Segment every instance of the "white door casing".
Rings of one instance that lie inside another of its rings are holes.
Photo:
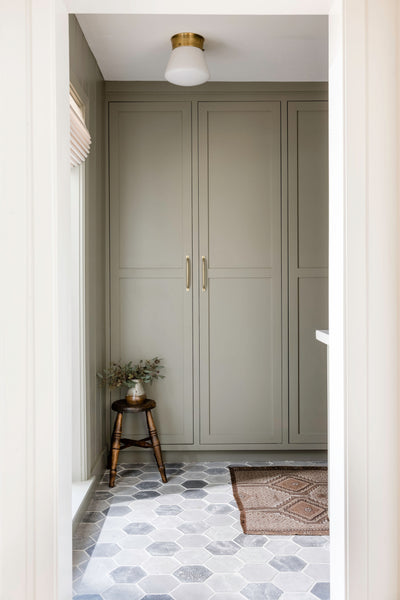
[[[236,0],[227,4],[213,0],[212,5],[191,3],[189,11],[225,14],[329,14],[330,26],[330,433],[335,435],[329,466],[336,486],[331,494],[332,600],[391,599],[398,598],[398,491],[399,487],[398,420],[398,254],[399,224],[397,211],[399,175],[397,142],[399,138],[398,106],[399,76],[398,60],[399,18],[395,0],[305,0],[256,2]],[[0,497],[2,522],[1,549],[2,568],[1,597],[10,600],[70,600],[70,505],[70,450],[68,329],[71,324],[66,307],[69,277],[65,262],[68,251],[68,58],[67,13],[61,1],[14,0],[2,10],[1,72],[13,94],[2,94],[2,140],[7,140],[7,148],[2,147],[2,211],[2,277],[8,292],[1,297],[3,355],[1,396],[8,402],[2,418],[2,456],[12,456],[12,462],[4,466],[7,484]],[[70,12],[159,13],[164,10],[155,0],[132,4],[124,0],[68,0]],[[33,392],[19,397],[18,440],[15,435],[15,412],[11,403],[17,380],[19,387]],[[186,2],[173,0],[168,3],[169,13],[184,14]],[[45,441],[39,434],[44,430],[48,433]],[[62,263],[54,265],[56,255]]]

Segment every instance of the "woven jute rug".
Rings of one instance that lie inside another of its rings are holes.
[[[240,519],[244,533],[251,534],[278,535],[329,535],[327,467],[230,467],[230,472],[234,496],[240,510]]]

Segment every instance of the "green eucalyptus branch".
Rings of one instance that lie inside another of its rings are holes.
[[[112,362],[109,368],[105,368],[101,373],[96,373],[101,385],[108,385],[112,389],[123,387],[131,387],[135,380],[139,379],[146,383],[151,383],[155,380],[165,378],[160,372],[160,369],[164,368],[159,357],[155,357],[150,360],[141,360],[136,365],[132,365],[132,361],[126,363],[116,362]]]

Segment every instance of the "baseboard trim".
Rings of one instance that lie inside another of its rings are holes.
[[[283,460],[310,461],[327,461],[327,450],[283,450],[267,451],[246,450],[240,451],[239,450],[229,451],[219,450],[213,451],[164,450],[163,453],[164,462],[180,462],[229,461],[234,462]],[[119,463],[151,463],[154,459],[153,455],[150,451],[130,450],[125,450],[119,454]]]
[[[98,457],[94,465],[90,479],[85,481],[75,482],[72,483],[72,531],[75,532],[90,502],[98,483],[100,480],[104,472],[106,461],[107,449],[103,448]]]

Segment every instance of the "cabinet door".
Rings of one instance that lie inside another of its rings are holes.
[[[315,329],[328,329],[328,102],[288,102],[288,184],[289,206],[289,410],[290,417],[289,430],[289,441],[293,443],[325,443],[327,439],[327,400],[326,347],[315,339]]]
[[[281,259],[280,102],[200,102],[199,107],[199,182],[200,264],[204,255],[204,283],[200,267],[200,394],[201,424],[200,438],[202,444],[227,444],[234,447],[244,443],[248,449],[255,445],[280,443],[282,438],[281,375]]]
[[[113,360],[135,361],[157,355],[163,358],[165,379],[147,387],[147,395],[157,401],[155,416],[158,421],[160,438],[163,443],[193,443],[192,326],[192,284],[186,291],[186,256],[192,257],[191,174],[191,143],[190,102],[133,102],[129,103],[110,103],[110,193],[111,351]],[[144,432],[143,419],[136,415],[126,415],[125,434],[136,436]]]

